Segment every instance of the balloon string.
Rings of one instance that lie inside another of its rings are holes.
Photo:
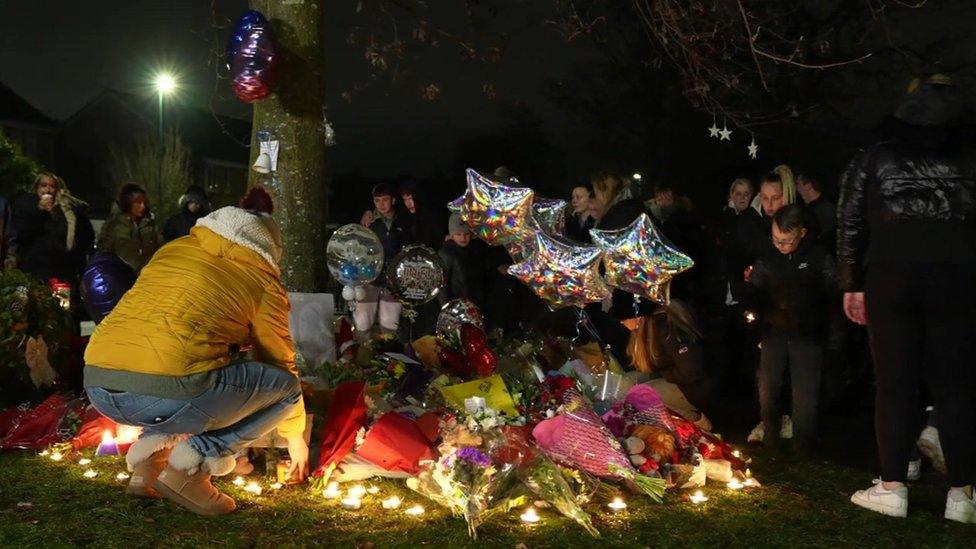
[[[632,295],[634,299],[633,303],[633,307],[634,313],[636,317],[641,317],[640,310],[641,297],[637,294]]]
[[[604,342],[595,329],[592,324],[592,322],[588,315],[583,308],[577,308],[578,321],[576,325],[576,336],[573,341],[577,341],[583,336],[581,328],[585,329],[588,335],[594,340],[600,343],[602,347]]]

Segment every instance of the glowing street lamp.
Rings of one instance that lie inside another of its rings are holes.
[[[157,200],[162,200],[163,186],[162,180],[163,162],[163,126],[164,96],[171,94],[177,89],[177,82],[175,78],[172,74],[166,72],[162,72],[157,74],[154,81],[158,97],[158,141],[157,145],[159,160],[158,164],[157,191]]]
[[[636,172],[632,174],[632,179],[639,182],[642,180],[642,174],[638,172]]]

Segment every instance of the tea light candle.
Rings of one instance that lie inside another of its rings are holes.
[[[357,485],[352,487],[347,491],[347,495],[351,498],[361,499],[365,494],[366,496],[367,491],[365,487],[361,485]]]
[[[745,472],[745,476],[748,478],[752,478],[751,471],[748,467]]]
[[[236,486],[241,487],[245,485],[245,481],[243,477],[239,476],[238,476],[231,482]]]
[[[270,485],[270,488],[273,490],[278,490],[282,488],[283,486],[283,484],[279,482],[275,482]]]
[[[98,473],[94,470],[93,469],[89,469],[84,472],[83,476],[86,478],[92,478],[96,477]]]
[[[751,311],[747,311],[745,314],[745,318],[747,322],[747,323],[751,323],[755,322],[756,318],[755,314]]]
[[[381,489],[377,486],[373,485],[367,489],[367,493],[371,495],[375,495],[379,493]]]
[[[396,509],[400,507],[402,502],[398,496],[393,496],[382,501],[382,507],[385,509]]]
[[[753,478],[748,478],[744,481],[743,486],[748,487],[760,486],[759,485]]]
[[[357,497],[348,497],[342,499],[340,503],[343,509],[350,510],[357,510],[361,508],[361,499]]]
[[[743,488],[745,486],[737,479],[733,479],[732,481],[728,482],[727,487],[732,490],[739,490]]]
[[[252,494],[257,496],[261,495],[262,491],[262,487],[255,481],[250,481],[244,488],[244,490]]]
[[[737,458],[741,458],[741,452],[738,450],[734,450],[732,453],[733,457]]]
[[[78,461],[78,465],[83,466],[88,465],[90,464],[92,460],[88,458],[83,458]]]
[[[37,454],[42,457],[47,457],[50,453],[51,452],[47,449],[46,449],[42,451]]]
[[[113,436],[111,431],[105,429],[100,443],[97,448],[96,453],[97,456],[102,456],[119,455],[118,446],[116,441]]]
[[[608,504],[608,506],[612,511],[617,512],[623,511],[627,508],[627,504],[620,497],[616,497],[613,501]]]
[[[116,475],[116,479],[120,481],[124,481],[130,478],[129,474],[125,472],[121,472]]]
[[[702,490],[698,490],[689,497],[690,501],[695,504],[700,504],[706,502],[709,498],[703,494]]]
[[[337,482],[331,482],[323,492],[323,496],[328,499],[337,499],[341,497],[341,492],[339,489]]]
[[[59,452],[55,451],[50,455],[50,459],[53,461],[57,462],[62,460],[63,459],[63,455]]]
[[[534,524],[540,522],[541,518],[537,513],[534,507],[529,507],[520,516],[523,523],[530,524]]]
[[[415,505],[405,510],[405,514],[412,516],[419,516],[423,514],[425,510],[423,506],[419,505]]]

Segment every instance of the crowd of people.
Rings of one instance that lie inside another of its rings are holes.
[[[758,423],[748,438],[778,452],[790,448],[802,456],[816,451],[822,403],[837,398],[860,364],[847,352],[860,337],[858,325],[867,325],[876,375],[876,427],[882,473],[879,483],[852,496],[853,503],[889,515],[906,516],[907,481],[918,477],[918,447],[949,476],[946,518],[975,523],[976,415],[973,404],[976,298],[976,162],[956,128],[962,105],[952,84],[937,74],[915,83],[889,125],[884,140],[860,153],[840,179],[839,206],[829,200],[828,177],[779,164],[755,181],[747,177],[732,178],[721,212],[703,211],[670,182],[657,182],[651,196],[641,196],[629,178],[604,170],[567,190],[565,237],[584,245],[591,242],[590,229],[622,229],[647,213],[667,240],[690,256],[697,266],[673,280],[670,303],[653,303],[616,290],[606,302],[590,304],[583,315],[620,365],[643,375],[672,407],[707,429],[733,401]],[[55,174],[43,173],[34,181],[33,192],[17,197],[3,226],[8,235],[5,261],[44,281],[55,278],[75,284],[93,250],[114,253],[141,276],[119,308],[102,325],[88,348],[85,385],[94,404],[112,419],[144,425],[148,433],[130,455],[135,495],[160,493],[203,515],[229,512],[234,504],[210,485],[209,476],[233,469],[231,456],[276,423],[284,421],[295,468],[307,469],[307,448],[300,439],[293,347],[287,331],[287,298],[278,276],[283,241],[268,207],[245,203],[211,212],[204,190],[191,186],[180,201],[181,210],[159,232],[142,187],[125,184],[97,238],[82,203]],[[380,184],[371,189],[374,208],[363,213],[359,222],[377,235],[388,260],[410,243],[434,248],[444,263],[446,280],[437,301],[417,310],[411,334],[432,333],[440,304],[463,297],[481,309],[488,333],[526,331],[572,336],[579,318],[571,311],[553,311],[507,272],[513,260],[504,249],[476,240],[459,216],[428,204],[419,186]],[[358,337],[387,333],[406,339],[401,308],[380,276],[351,307]],[[500,167],[493,175],[500,184],[518,184],[511,171]],[[227,397],[233,384],[249,388],[249,396]],[[252,340],[251,359],[240,359],[244,339]]]

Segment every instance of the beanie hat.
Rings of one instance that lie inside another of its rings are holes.
[[[459,213],[452,213],[449,219],[449,235],[460,234],[468,234],[471,232],[469,227],[462,220]]]

